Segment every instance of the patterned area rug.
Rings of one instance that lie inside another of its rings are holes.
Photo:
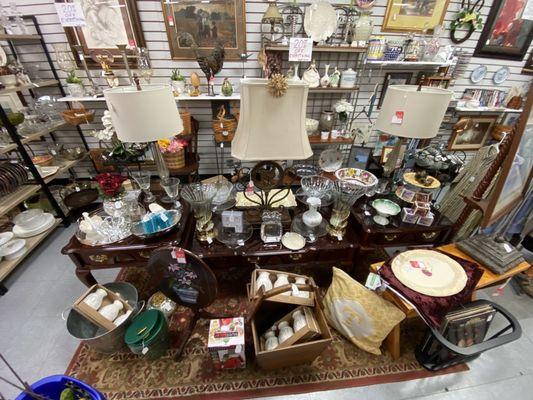
[[[416,379],[435,375],[424,370],[417,362],[413,353],[413,347],[419,339],[405,340],[401,358],[393,360],[387,355],[375,356],[360,350],[332,330],[334,337],[332,344],[311,364],[270,371],[260,370],[247,352],[247,366],[245,370],[217,371],[213,369],[207,349],[208,321],[200,320],[184,352],[182,360],[178,362],[173,359],[174,351],[169,349],[164,357],[154,361],[148,361],[131,353],[127,350],[111,355],[102,354],[83,344],[77,350],[67,370],[67,374],[85,381],[99,390],[110,400],[129,399],[164,400],[185,399],[237,399],[345,388]],[[209,310],[213,312],[237,316],[243,315],[246,305],[246,297],[220,297]],[[138,288],[142,297],[147,295],[144,285],[148,278],[143,270],[129,269],[121,271],[118,280],[131,282]],[[188,311],[183,309],[173,315],[170,324],[170,334],[174,341],[172,348],[176,347],[180,337],[180,331],[187,320]],[[467,366],[459,366],[445,373],[467,371]]]

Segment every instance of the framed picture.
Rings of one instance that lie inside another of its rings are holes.
[[[461,150],[466,151],[471,150],[469,151],[477,150],[484,146],[497,119],[497,116],[489,117],[465,116],[460,118],[458,122],[454,126],[451,139],[448,145],[448,150],[453,151]]]
[[[381,164],[385,164],[387,162],[388,158],[394,147],[395,146],[384,146],[382,150],[381,156],[380,159]]]
[[[81,4],[86,20],[86,25],[81,27],[65,27],[65,32],[70,46],[81,45],[89,68],[101,68],[99,64],[90,57],[108,50],[115,57],[111,66],[115,68],[124,68],[123,56],[116,45],[125,44],[134,47],[146,47],[145,42],[139,18],[135,0],[110,0],[104,1],[82,0],[73,0]],[[131,67],[136,66],[134,55],[132,51],[129,61]],[[81,63],[74,51],[76,61],[81,68]]]
[[[518,121],[521,114],[519,113],[506,113],[502,124],[508,126],[515,126]]]
[[[409,84],[413,73],[411,72],[392,72],[390,73],[386,73],[383,83],[381,92],[380,97],[377,108],[380,109],[385,97],[386,92],[389,86],[396,85],[402,85]]]
[[[448,5],[448,0],[427,0],[423,1],[417,0],[388,0],[383,25],[381,30],[385,32],[421,32],[426,29],[431,30],[437,25],[441,25],[443,21]]]
[[[475,57],[496,58],[521,61],[526,53],[533,37],[533,20],[526,19],[522,19],[522,14],[527,4],[527,1],[521,0],[494,0],[489,14],[473,55]]]
[[[513,137],[509,152],[505,158],[502,165],[487,206],[481,224],[482,227],[489,226],[500,218],[506,215],[516,206],[520,203],[525,196],[531,183],[533,172],[533,91],[530,91],[524,108],[524,115],[529,117],[521,119]]]
[[[533,51],[531,51],[528,58],[525,63],[521,72],[521,74],[529,75],[533,75]]]
[[[348,159],[347,163],[347,167],[363,169],[367,169],[368,165],[369,165],[372,148],[368,148],[361,146],[352,146]]]
[[[7,114],[14,112],[19,112],[23,110],[24,106],[17,94],[18,93],[9,93],[0,95],[0,104],[6,113]]]
[[[214,2],[182,2],[161,0],[172,59],[196,59],[195,54],[189,44],[185,45],[185,41],[179,36],[183,33],[189,33],[197,44],[200,51],[208,51],[214,48],[215,44],[219,41],[225,45],[225,60],[240,60],[240,55],[246,52],[246,32],[245,9],[245,0],[221,0]]]

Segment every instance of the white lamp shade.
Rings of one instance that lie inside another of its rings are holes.
[[[310,158],[313,154],[305,128],[306,107],[308,91],[308,84],[301,82],[289,82],[287,92],[281,97],[276,98],[269,93],[267,86],[268,79],[249,78],[241,80],[240,90],[241,96],[241,107],[239,121],[235,136],[232,142],[232,157],[245,161],[278,160],[298,160]]]
[[[160,85],[145,85],[140,92],[133,86],[116,87],[104,90],[104,96],[118,137],[121,141],[130,143],[149,142],[172,137],[183,131],[183,124],[170,86]]]
[[[438,88],[426,87],[422,86],[421,91],[418,91],[418,86],[412,85],[393,85],[388,87],[385,96],[375,127],[378,130],[388,134],[407,138],[426,139],[435,137],[438,132],[445,113],[453,94],[450,90]]]

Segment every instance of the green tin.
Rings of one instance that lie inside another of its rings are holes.
[[[141,313],[134,319],[125,334],[125,342],[134,354],[142,355],[147,358],[151,359],[155,359],[164,355],[169,346],[168,329],[167,323],[161,311],[153,309]]]

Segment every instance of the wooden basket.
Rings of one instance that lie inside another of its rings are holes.
[[[79,108],[75,109],[71,109],[63,111],[62,114],[63,119],[69,124],[76,126],[82,124],[86,124],[91,123],[94,119],[94,114],[95,114],[94,110],[88,110],[84,108]]]
[[[186,163],[185,156],[185,152],[183,148],[176,153],[162,153],[165,162],[169,171],[174,172],[179,170],[185,167]]]
[[[183,110],[179,112],[183,123],[183,130],[180,135],[191,135],[192,133],[192,123],[191,114],[187,111],[183,111]]]

